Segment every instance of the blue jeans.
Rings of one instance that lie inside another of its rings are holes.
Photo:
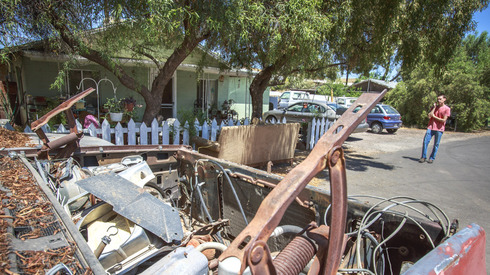
[[[427,129],[426,135],[425,135],[423,143],[422,152],[422,158],[426,159],[427,157],[427,148],[433,136],[435,136],[433,149],[431,154],[430,157],[431,160],[434,160],[436,156],[438,149],[440,141],[442,137],[443,132]]]

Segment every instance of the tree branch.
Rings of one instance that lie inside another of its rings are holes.
[[[131,50],[148,58],[154,62],[158,70],[162,69],[161,68],[159,61],[153,56],[148,53],[141,50],[136,47],[131,47]]]

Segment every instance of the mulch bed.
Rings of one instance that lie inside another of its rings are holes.
[[[49,269],[62,262],[74,272],[80,274],[81,267],[78,261],[74,256],[75,246],[74,244],[56,249],[46,249],[43,251],[12,251],[10,240],[12,238],[17,238],[23,240],[33,239],[48,235],[53,235],[59,232],[60,228],[58,220],[53,211],[52,205],[37,184],[35,180],[30,172],[19,159],[12,159],[8,157],[2,157],[0,160],[0,197],[2,204],[0,211],[0,274],[18,274],[11,270],[15,270],[21,274],[45,274]],[[12,263],[7,255],[10,253],[15,253],[16,262]]]
[[[26,147],[32,147],[36,146],[32,142],[28,135],[25,134],[20,132],[8,130],[4,128],[0,127],[0,148],[3,147],[7,148]]]

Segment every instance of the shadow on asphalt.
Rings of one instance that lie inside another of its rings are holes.
[[[356,171],[365,171],[369,168],[374,168],[388,170],[394,170],[395,166],[376,161],[371,157],[357,154],[350,154],[345,157],[346,159],[346,168],[347,170]]]
[[[364,139],[360,138],[350,136],[345,140],[348,141],[360,141]]]
[[[420,158],[416,158],[407,156],[402,156],[402,158],[417,162],[418,162]]]

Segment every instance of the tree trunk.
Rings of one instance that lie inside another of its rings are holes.
[[[160,70],[152,85],[150,94],[152,95],[145,99],[146,107],[143,117],[143,121],[148,125],[159,113],[164,90],[166,86],[172,79],[173,74],[184,60],[195,48],[202,41],[207,38],[207,34],[200,36],[187,36],[179,47],[175,49],[171,56],[167,60],[164,65]]]
[[[249,90],[252,100],[252,118],[261,118],[263,111],[263,96],[264,92],[268,86],[269,82],[272,77],[272,72],[273,74],[275,65],[270,65],[272,66],[267,67],[258,73],[254,78],[249,88]]]

